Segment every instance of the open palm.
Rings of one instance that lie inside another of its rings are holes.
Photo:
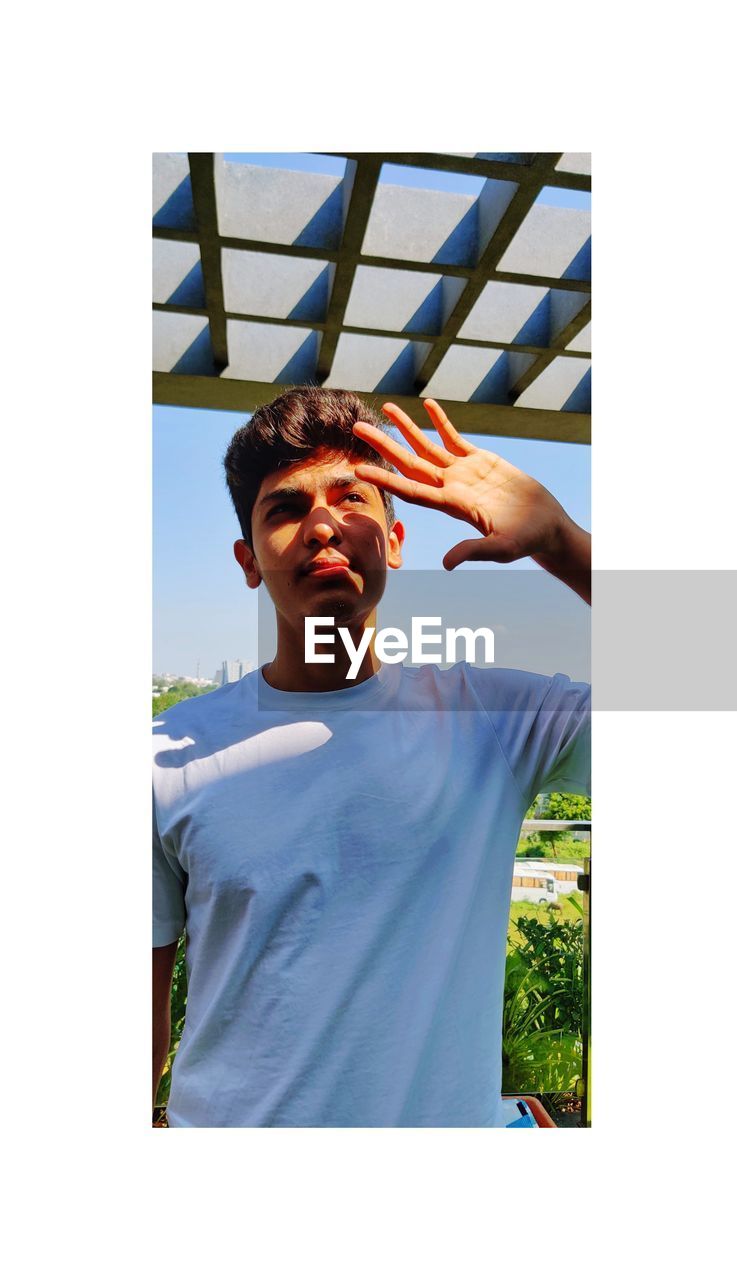
[[[408,451],[378,428],[363,422],[354,423],[354,434],[374,447],[381,456],[396,467],[400,475],[369,464],[359,463],[355,465],[355,476],[412,503],[434,508],[473,525],[483,537],[465,540],[447,551],[442,563],[448,570],[467,560],[491,560],[505,563],[527,556],[547,555],[553,550],[566,514],[558,502],[543,486],[498,455],[471,445],[459,435],[440,406],[429,398],[423,404],[445,447],[433,443],[401,409],[390,403],[381,406],[385,415],[393,422],[415,452]]]

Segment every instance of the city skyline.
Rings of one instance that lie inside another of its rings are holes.
[[[234,659],[224,659],[216,669],[212,677],[203,677],[199,675],[199,662],[197,675],[193,676],[184,672],[152,672],[152,683],[154,690],[158,692],[165,691],[174,684],[187,683],[207,687],[237,681],[254,669],[252,664],[240,658]]]

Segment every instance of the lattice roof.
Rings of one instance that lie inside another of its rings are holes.
[[[582,442],[590,440],[590,214],[587,210],[546,205],[537,198],[550,186],[590,192],[590,157],[581,153],[398,154],[346,153],[344,177],[228,162],[216,153],[165,154],[154,154],[153,244],[154,400],[159,403],[251,411],[294,383],[309,382],[354,389],[377,403],[390,399],[424,422],[420,397],[438,398],[460,431]],[[385,163],[476,176],[484,180],[478,195],[398,185],[381,180]]]

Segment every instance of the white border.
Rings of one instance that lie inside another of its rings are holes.
[[[664,904],[655,892],[650,861],[666,848],[678,871],[701,866],[728,831],[733,728],[727,716],[598,715],[595,738],[595,1129],[547,1139],[476,1131],[205,1131],[180,1139],[147,1128],[148,806],[141,724],[147,721],[150,667],[148,200],[151,151],[192,147],[472,150],[490,145],[594,150],[596,236],[595,549],[597,566],[725,567],[732,536],[732,463],[719,428],[731,405],[722,383],[728,302],[733,295],[731,202],[715,193],[730,145],[713,120],[730,118],[722,78],[729,41],[706,47],[698,28],[658,23],[639,7],[636,34],[619,15],[592,70],[587,56],[593,10],[578,3],[561,12],[528,5],[520,27],[496,12],[492,30],[460,12],[378,9],[331,23],[306,10],[276,15],[270,32],[252,12],[225,5],[211,59],[202,45],[201,11],[187,7],[148,19],[145,31],[117,24],[95,50],[91,28],[60,10],[17,41],[34,49],[32,75],[20,55],[15,126],[25,136],[6,172],[14,197],[6,239],[7,299],[18,356],[7,371],[6,544],[16,623],[6,667],[14,722],[8,741],[12,779],[6,817],[6,1026],[18,1055],[4,1094],[13,1183],[22,1193],[13,1216],[29,1267],[41,1272],[71,1253],[79,1276],[173,1268],[182,1276],[220,1274],[234,1262],[253,1275],[286,1275],[311,1263],[325,1276],[481,1275],[507,1266],[518,1274],[589,1272],[603,1259],[634,1272],[677,1261],[710,1272],[728,1216],[715,1154],[725,1087],[730,906],[699,895]],[[533,1230],[520,1209],[534,1193],[567,1230]],[[708,69],[708,123],[693,92],[694,50]],[[709,236],[692,245],[709,197]],[[694,161],[687,179],[675,167],[685,151]]]

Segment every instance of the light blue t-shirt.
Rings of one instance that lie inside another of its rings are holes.
[[[272,690],[259,670],[216,691],[178,704],[154,722],[154,946],[163,946],[187,931],[188,1000],[184,1034],[174,1064],[168,1115],[170,1127],[315,1126],[503,1126],[500,1107],[502,1009],[507,929],[515,850],[524,813],[538,791],[588,792],[590,687],[567,679],[460,663],[449,669],[388,666],[355,687],[321,695]]]

